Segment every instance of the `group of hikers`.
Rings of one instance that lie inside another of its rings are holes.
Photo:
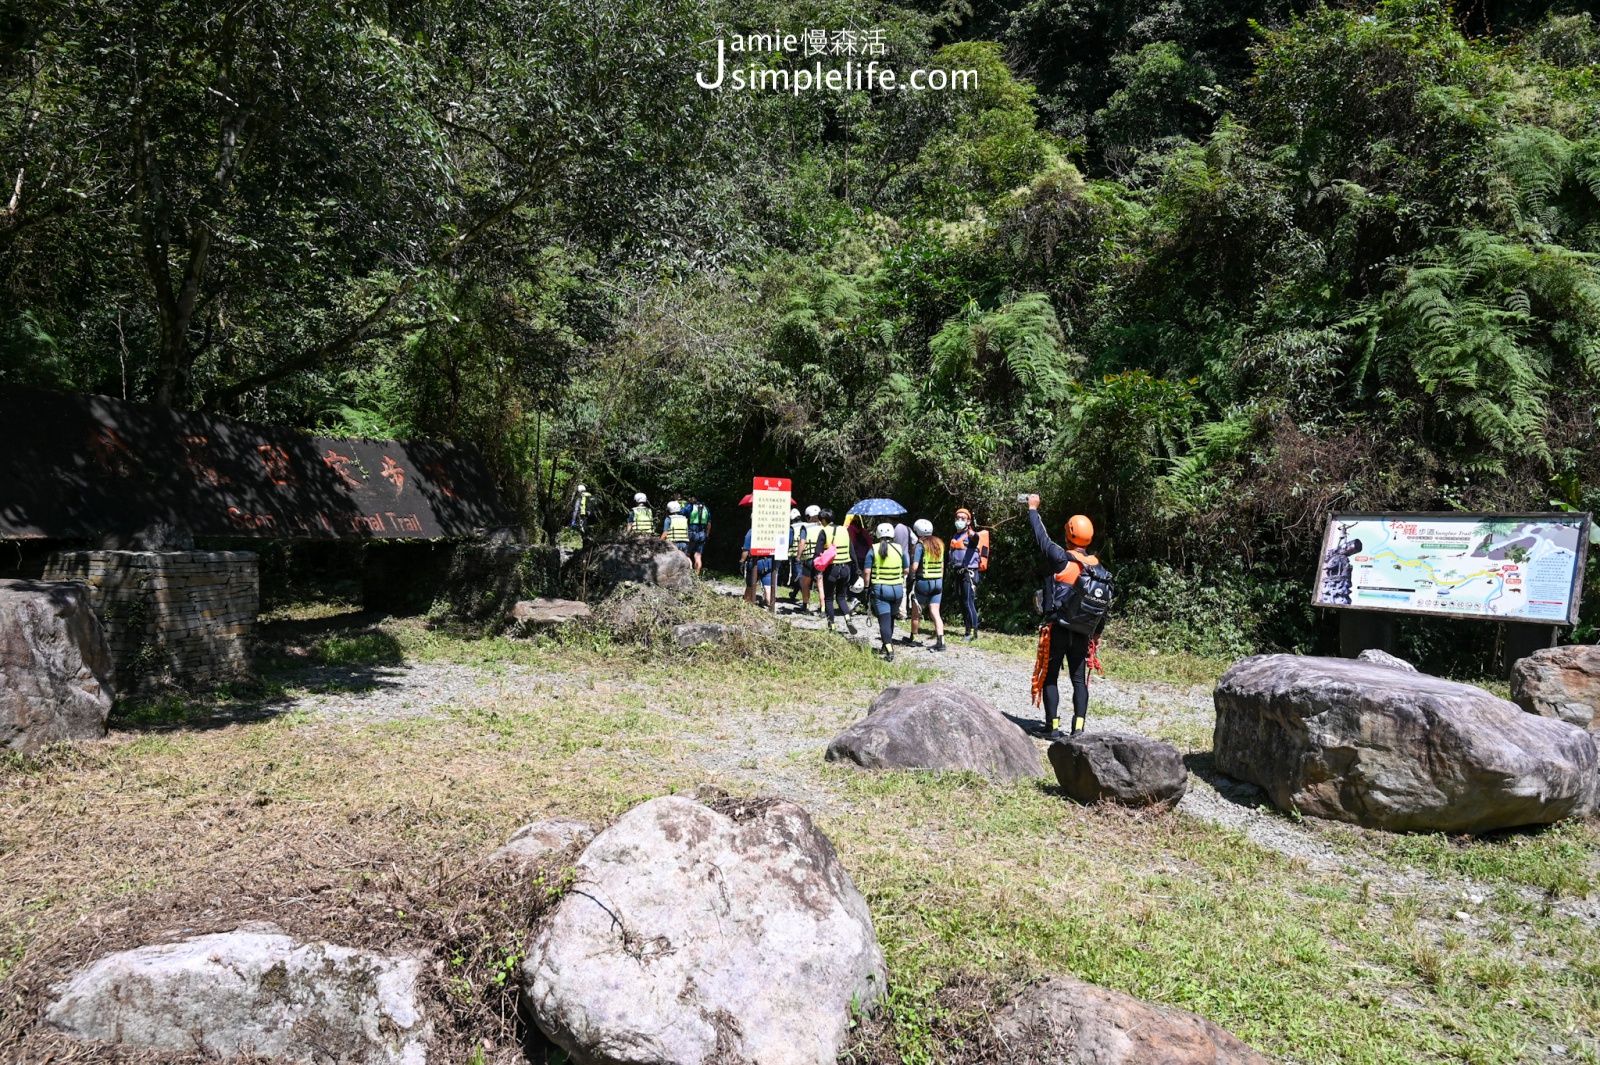
[[[976,639],[980,627],[976,591],[991,562],[990,531],[978,528],[969,508],[957,508],[952,519],[953,534],[946,540],[937,535],[931,520],[880,520],[850,512],[839,523],[833,510],[816,504],[791,510],[787,558],[752,554],[750,531],[746,531],[739,557],[748,600],[760,595],[764,606],[775,609],[778,584],[786,586],[797,613],[810,614],[813,590],[830,632],[840,623],[852,636],[858,632],[851,615],[857,608],[876,617],[883,658],[894,660],[895,621],[909,619],[909,631],[901,643],[916,645],[924,619],[931,623],[934,651],[946,650],[942,604],[947,586],[959,608],[966,642]],[[1099,667],[1096,651],[1112,602],[1112,577],[1091,549],[1096,530],[1088,516],[1074,514],[1064,527],[1066,547],[1053,542],[1039,515],[1039,496],[1026,495],[1030,527],[1048,573],[1035,605],[1043,616],[1032,683],[1033,702],[1043,708],[1042,736],[1061,739],[1059,678],[1065,669],[1072,691],[1071,736],[1083,732],[1088,708],[1088,670]],[[701,573],[710,523],[710,509],[691,494],[671,500],[659,529],[645,493],[636,494],[623,531],[669,541],[691,559],[696,573]],[[571,523],[587,537],[590,494],[579,484]]]
[[[851,513],[838,522],[833,510],[812,504],[803,511],[792,509],[787,558],[781,562],[751,554],[748,534],[741,552],[741,565],[752,593],[758,588],[767,606],[772,606],[779,583],[789,588],[788,600],[801,613],[810,613],[813,590],[820,599],[817,611],[825,617],[829,631],[841,624],[853,636],[857,630],[851,616],[857,609],[876,616],[885,658],[893,660],[894,622],[909,618],[910,630],[901,643],[916,644],[924,618],[931,624],[934,651],[945,651],[944,595],[948,589],[960,611],[966,641],[975,640],[979,627],[976,588],[990,562],[989,532],[974,527],[970,511],[960,508],[953,517],[954,535],[947,541],[935,535],[933,524],[924,518],[907,525],[903,520],[874,522],[870,516]]]
[[[633,496],[634,504],[629,511],[622,531],[649,537],[659,534],[661,539],[672,543],[690,559],[696,574],[703,572],[703,558],[710,527],[710,509],[690,493],[667,502],[667,514],[658,530],[653,510],[645,493],[639,492]],[[593,497],[585,485],[579,484],[576,488],[570,524],[587,543]]]

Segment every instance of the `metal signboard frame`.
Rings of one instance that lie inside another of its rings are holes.
[[[1467,619],[1513,624],[1560,625],[1572,626],[1577,623],[1593,516],[1588,512],[1494,512],[1468,513],[1448,512],[1338,512],[1331,515],[1320,539],[1311,592],[1312,605],[1319,608],[1346,611]],[[1578,524],[1578,541],[1565,618],[1511,617],[1493,614],[1423,609],[1409,606],[1394,607],[1364,604],[1345,604],[1322,602],[1320,596],[1323,581],[1326,546],[1335,527],[1343,522],[1407,520],[1470,523],[1519,521],[1524,522]]]

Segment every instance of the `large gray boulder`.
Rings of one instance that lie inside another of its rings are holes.
[[[830,761],[847,761],[868,769],[919,769],[976,772],[995,780],[1010,781],[1043,776],[1038,750],[1018,726],[1002,715],[991,703],[950,682],[937,682],[887,688],[872,701],[866,717],[845,729],[828,746],[825,757]]]
[[[29,753],[55,741],[104,737],[113,698],[111,653],[106,635],[91,606],[87,587],[76,582],[0,580],[0,748]]]
[[[871,1002],[885,990],[886,971],[867,907],[827,840],[800,807],[780,799],[722,800],[711,806],[670,795],[637,806],[592,841],[576,863],[574,887],[540,925],[522,971],[526,1003],[537,1025],[579,1065],[719,1065],[744,1061],[764,1065],[833,1065],[846,1040],[850,1009]]]
[[[1183,1010],[1157,1005],[1065,975],[1057,975],[1029,989],[994,1016],[992,1034],[1000,1060],[1036,1065],[1271,1065],[1272,1060],[1209,1020]]]
[[[255,1057],[306,1063],[336,1061],[353,1065],[423,1065],[431,1032],[417,987],[421,962],[324,943],[300,943],[270,925],[249,925],[232,932],[195,937],[176,943],[146,946],[100,958],[56,990],[59,996],[47,1009],[45,1022],[76,1039],[225,1059]]]
[[[1358,661],[1279,654],[1240,659],[1222,676],[1216,688],[1215,765],[1221,773],[1261,786],[1281,809],[1391,830],[1469,833],[1555,821],[1592,812],[1600,795],[1600,756],[1592,735],[1565,722],[1531,715],[1474,686]]]
[[[575,557],[574,564],[580,568],[580,579],[588,586],[590,598],[623,583],[651,585],[674,591],[686,591],[694,586],[695,577],[690,559],[669,542],[643,537],[629,537],[616,541],[597,544]]]
[[[1092,732],[1052,743],[1047,753],[1060,786],[1071,799],[1085,803],[1107,801],[1128,806],[1175,806],[1187,791],[1188,771],[1177,748],[1172,743],[1131,734]]]
[[[1569,645],[1538,650],[1514,663],[1511,678],[1511,699],[1525,711],[1545,717],[1555,718],[1585,729],[1595,727],[1596,708],[1600,706],[1600,645]]]

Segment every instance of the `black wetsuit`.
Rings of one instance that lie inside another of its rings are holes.
[[[1059,720],[1059,678],[1064,661],[1072,687],[1074,724],[1079,726],[1086,717],[1089,702],[1087,668],[1088,650],[1094,636],[1072,630],[1052,619],[1048,668],[1042,692],[1046,725],[1053,728]],[[1074,592],[1072,586],[1064,585],[1054,579],[1070,562],[1082,560],[1050,539],[1036,510],[1029,510],[1029,518],[1035,540],[1049,567],[1045,605],[1046,614],[1054,618]]]

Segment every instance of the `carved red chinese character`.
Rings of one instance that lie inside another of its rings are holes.
[[[289,453],[282,446],[266,444],[257,446],[258,455],[270,480],[276,485],[285,486],[294,482],[294,473]]]
[[[380,471],[380,475],[392,483],[398,496],[403,490],[405,479],[405,471],[390,456],[384,456],[383,465]]]
[[[363,481],[355,476],[351,469],[355,461],[350,457],[339,454],[330,448],[325,454],[324,462],[340,476],[345,486],[349,489],[357,489],[363,486]]]

